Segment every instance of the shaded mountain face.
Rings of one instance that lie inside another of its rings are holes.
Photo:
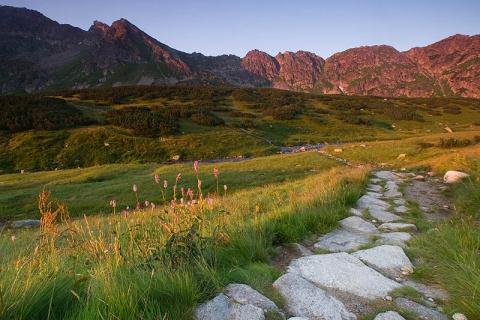
[[[333,55],[325,60],[313,53],[302,51],[280,53],[274,57],[257,50],[252,50],[243,58],[232,55],[225,55],[213,57],[195,53],[189,54],[173,49],[151,37],[125,19],[116,20],[111,26],[95,21],[88,32],[69,25],[62,25],[33,10],[0,6],[0,93],[27,92],[46,90],[62,90],[106,86],[164,84],[215,85],[269,87],[309,92],[366,95],[420,97],[439,96],[459,96],[480,98],[480,36],[468,36],[456,35],[422,48],[414,48],[403,53],[389,46],[378,46],[354,48]]]

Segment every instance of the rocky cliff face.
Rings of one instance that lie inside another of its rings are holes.
[[[272,87],[291,90],[362,95],[425,97],[434,96],[459,96],[480,98],[480,35],[470,36],[455,35],[426,47],[400,52],[389,46],[360,47],[337,53],[325,60],[313,53],[302,51],[280,53],[274,57],[257,50],[250,51],[243,59],[232,55],[210,57],[197,53],[189,54],[173,49],[151,37],[125,19],[116,20],[111,26],[95,21],[88,31],[55,22],[35,11],[4,6],[0,6],[0,87],[1,93],[123,85],[152,84],[171,84],[218,85]]]
[[[440,94],[447,95],[454,93],[464,96],[480,98],[480,35],[473,36],[455,35],[430,45],[422,48],[412,48],[404,54],[413,61],[423,70],[435,78],[440,88]]]

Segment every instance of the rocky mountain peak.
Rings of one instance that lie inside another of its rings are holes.
[[[457,34],[425,47],[413,48],[402,53],[390,46],[382,45],[353,48],[334,54],[326,60],[312,52],[304,51],[286,51],[273,56],[259,50],[250,50],[244,58],[228,55],[206,57],[199,53],[190,54],[178,51],[156,40],[125,19],[116,20],[111,26],[95,20],[88,31],[58,23],[33,10],[4,6],[0,6],[0,87],[2,94],[23,90],[28,92],[52,88],[79,88],[131,84],[217,84],[239,86],[267,86],[292,90],[363,95],[425,97],[434,96],[460,96],[480,98],[480,35],[470,36]]]

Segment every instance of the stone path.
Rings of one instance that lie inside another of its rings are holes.
[[[417,230],[415,225],[402,222],[402,217],[409,209],[401,191],[400,184],[407,178],[407,174],[380,171],[374,173],[375,177],[370,180],[366,194],[359,199],[355,207],[351,209],[352,216],[340,221],[338,229],[319,238],[311,250],[320,249],[325,254],[315,254],[307,248],[297,245],[304,256],[291,261],[285,274],[275,281],[273,285],[285,299],[284,310],[279,309],[274,303],[248,286],[236,284],[228,286],[223,293],[198,307],[196,313],[196,320],[250,319],[285,319],[296,320],[319,319],[355,319],[374,310],[372,304],[381,304],[383,309],[391,309],[373,316],[374,320],[389,320],[406,319],[394,310],[402,310],[414,315],[420,319],[448,319],[437,306],[436,301],[447,299],[446,293],[435,288],[416,283],[410,278],[415,268],[403,250],[408,245],[408,241]],[[391,291],[406,286],[413,287],[420,295],[420,300],[412,301],[405,298],[392,298]]]

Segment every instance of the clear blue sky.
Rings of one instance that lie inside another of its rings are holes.
[[[125,18],[159,41],[173,48],[189,53],[196,51],[208,55],[234,54],[243,58],[250,49],[258,49],[274,56],[279,52],[305,50],[327,58],[333,54],[353,47],[383,44],[391,45],[400,51],[428,45],[455,34],[480,35],[480,0],[346,0],[342,1],[306,0],[246,0],[242,1],[222,0],[81,0],[0,0],[0,4],[33,9],[58,22],[65,23],[87,30],[96,19],[109,25],[114,21]]]

